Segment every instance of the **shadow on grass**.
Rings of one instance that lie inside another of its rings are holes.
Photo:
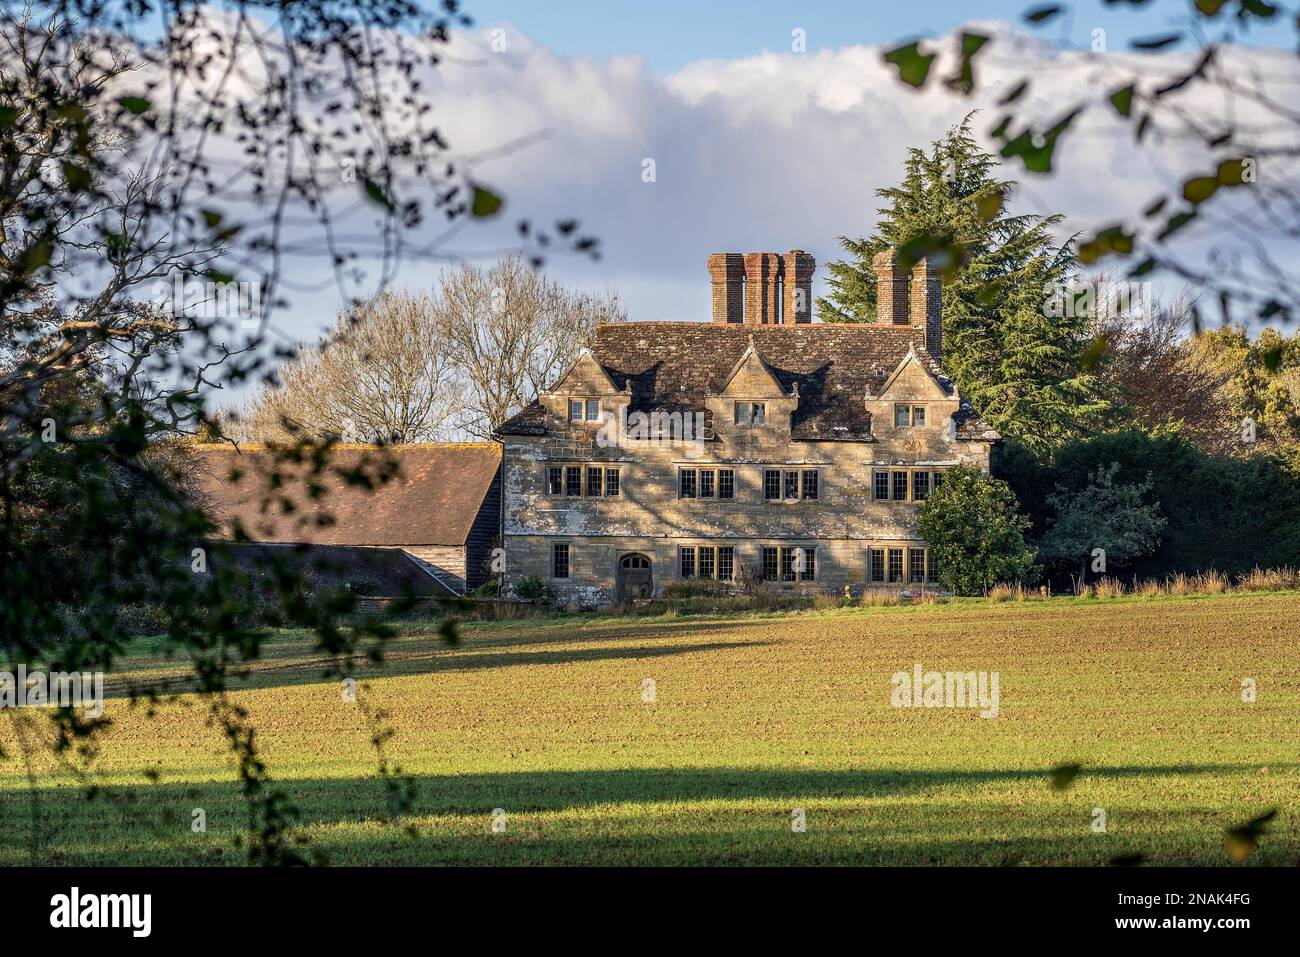
[[[324,848],[348,863],[843,863],[943,863],[992,864],[1065,860],[1102,863],[1115,844],[1089,844],[1086,820],[1063,838],[1040,832],[1060,828],[1062,810],[1044,769],[810,771],[752,767],[722,768],[535,771],[415,776],[416,795],[408,817],[482,818],[482,834],[438,825],[413,838],[387,820],[384,783],[374,777],[288,780],[278,783],[298,809],[302,826],[359,825],[363,829],[322,836]],[[42,863],[238,863],[241,857],[231,843],[247,817],[234,782],[187,784],[164,782],[154,785],[103,788],[92,800],[79,788],[39,788]],[[892,834],[865,834],[861,826],[825,830],[808,855],[772,844],[773,836],[789,831],[789,809],[828,800],[865,800],[930,793],[933,801],[896,809]],[[1006,807],[988,801],[986,820],[1012,837],[984,839],[967,832],[943,802],[991,784],[1020,782],[1036,788],[1031,800]],[[1253,773],[1255,766],[1211,764],[1086,768],[1074,788],[1086,786],[1086,780],[1143,779]],[[24,855],[30,842],[29,793],[23,789],[0,791],[0,849],[11,862]],[[1199,811],[1164,809],[1191,818],[1175,844],[1205,849],[1222,837]],[[1295,834],[1281,826],[1269,837],[1270,857],[1297,853]],[[504,808],[520,826],[504,835],[490,834],[487,823],[494,808]],[[775,802],[781,813],[768,808],[671,807],[708,802]],[[581,816],[541,828],[528,815],[579,811]],[[210,832],[196,837],[188,832],[193,808],[204,808]],[[1214,856],[1194,859],[1188,849],[1180,863],[1222,863]],[[673,824],[663,828],[663,817],[644,814],[651,804]],[[1062,839],[1072,850],[1060,857]]]
[[[359,662],[355,675],[359,680],[375,680],[389,677],[455,671],[475,671],[524,666],[566,665],[626,659],[647,659],[769,645],[769,641],[747,640],[668,644],[611,645],[613,640],[584,636],[581,640],[595,646],[545,650],[546,645],[559,644],[573,645],[578,638],[556,639],[541,643],[542,650],[524,650],[537,643],[519,641],[461,645],[457,647],[437,646],[429,640],[427,650],[405,650],[400,642],[389,646],[382,663]],[[242,669],[232,669],[231,689],[238,690],[312,684],[335,676],[327,670],[328,659],[309,656],[297,658],[261,659]],[[105,683],[105,698],[122,698],[152,687],[164,694],[182,693],[193,686],[189,678],[146,678],[142,672],[109,675]],[[518,650],[496,651],[491,649],[506,647]]]

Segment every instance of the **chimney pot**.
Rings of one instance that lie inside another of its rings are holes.
[[[707,263],[712,283],[712,322],[717,323],[741,323],[744,319],[744,299],[743,295],[745,271],[744,257],[737,253],[715,253],[708,257]]]
[[[899,271],[896,250],[889,248],[876,254],[872,260],[872,267],[877,279],[877,308],[876,321],[881,324],[900,325],[909,325],[908,308],[908,275]]]
[[[759,252],[746,254],[716,253],[710,255],[707,262],[712,284],[712,323],[778,324],[810,323],[812,319],[812,278],[816,265],[814,257],[800,249],[793,249],[786,253]]]
[[[781,271],[781,257],[774,253],[747,253],[744,257],[745,287],[745,314],[744,321],[748,324],[764,325],[777,323],[778,311],[777,281]]]
[[[941,318],[942,288],[939,270],[927,259],[922,258],[913,268],[909,301],[910,324],[922,332],[926,351],[937,360],[941,358]]]
[[[816,266],[814,257],[800,249],[792,249],[783,256],[784,275],[783,280],[783,322],[788,323],[803,324],[812,322],[812,276]]]

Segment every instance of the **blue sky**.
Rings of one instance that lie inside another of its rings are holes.
[[[1035,0],[810,0],[796,5],[786,0],[599,0],[468,0],[463,9],[480,28],[507,22],[561,55],[602,57],[640,55],[656,73],[670,73],[694,61],[709,58],[736,58],[789,48],[791,29],[804,28],[809,52],[858,44],[881,44],[905,37],[941,35],[971,20],[1000,20],[1020,24],[1025,11],[1044,4]],[[1094,28],[1106,29],[1113,49],[1126,45],[1131,39],[1170,31],[1172,6],[1165,1],[1134,8],[1125,2],[1109,7],[1100,0],[1073,0],[1073,37],[1086,40]],[[1294,43],[1295,32],[1281,22],[1276,26],[1252,29],[1243,40],[1283,46]],[[1039,31],[1045,38],[1059,35],[1064,15]]]

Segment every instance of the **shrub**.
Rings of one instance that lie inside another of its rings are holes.
[[[544,581],[537,577],[529,577],[520,581],[514,588],[514,595],[522,601],[538,604],[550,602],[553,598],[551,591]]]
[[[1099,467],[1087,476],[1087,484],[1075,492],[1060,486],[1046,499],[1056,513],[1048,530],[1039,541],[1039,558],[1051,567],[1078,563],[1080,586],[1085,579],[1090,558],[1100,553],[1110,562],[1122,564],[1151,553],[1160,545],[1160,534],[1166,523],[1157,504],[1148,504],[1145,500],[1153,485],[1149,474],[1142,483],[1122,484],[1114,480],[1121,466],[1116,462],[1105,468]]]
[[[497,578],[490,578],[473,591],[473,597],[480,598],[493,598],[498,596],[500,588],[500,580]]]
[[[917,511],[918,530],[938,562],[942,584],[954,593],[967,595],[985,593],[998,582],[1023,579],[1031,573],[1035,552],[1023,539],[1030,522],[1017,512],[1015,497],[1007,483],[970,467],[959,466],[948,470],[942,484]]]

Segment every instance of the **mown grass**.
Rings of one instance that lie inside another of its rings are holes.
[[[1098,864],[1137,852],[1155,864],[1227,864],[1223,831],[1276,806],[1278,812],[1251,861],[1277,865],[1300,861],[1297,821],[1300,605],[1294,593],[982,603],[624,620],[589,616],[472,625],[454,650],[415,626],[362,681],[361,700],[386,711],[395,734],[387,752],[416,781],[416,801],[402,821],[390,820],[363,709],[345,702],[299,635],[279,634],[236,695],[258,722],[262,747],[275,776],[301,810],[301,837],[335,863],[362,864],[822,864]],[[30,861],[33,806],[39,823],[36,856],[44,864],[242,863],[236,840],[246,821],[223,740],[191,698],[159,705],[154,715],[117,697],[95,766],[96,796],[46,758],[37,762],[34,805],[10,720],[0,718],[0,863]],[[893,708],[889,677],[919,661],[927,669],[1000,672],[1000,716],[985,721],[972,710]],[[142,675],[184,670],[146,641],[110,685],[119,690]],[[1048,771],[1070,761],[1084,767],[1069,789],[1052,790]],[[189,828],[194,807],[207,812],[206,834]],[[1257,702],[1242,702],[1242,678],[1257,682]],[[1092,832],[1094,807],[1105,810],[1108,832]],[[790,830],[794,808],[805,810],[807,832]],[[491,832],[494,808],[507,811],[505,832]],[[655,703],[641,701],[644,678],[655,679]]]

